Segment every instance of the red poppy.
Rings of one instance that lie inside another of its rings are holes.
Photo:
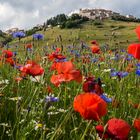
[[[83,91],[86,92],[90,92],[94,91],[94,82],[90,80],[88,80],[84,82],[83,85]]]
[[[137,35],[140,41],[140,26],[138,26],[135,31],[136,31]]]
[[[34,76],[32,77],[36,76],[41,75],[44,73],[44,69],[39,65],[35,63],[37,62],[29,61],[28,61],[26,65],[20,68],[20,70],[23,74],[24,73]]]
[[[18,83],[22,80],[24,79],[21,77],[16,77],[14,80]]]
[[[105,131],[104,128],[102,125],[96,126],[96,130],[99,134],[99,136],[105,138],[103,139],[108,138],[110,138],[114,140],[127,140],[130,130],[130,125],[125,121],[121,119],[113,118],[114,119],[110,119],[107,123],[107,127]]]
[[[37,65],[37,63],[35,61],[31,60],[27,60],[26,64]]]
[[[106,59],[104,57],[100,57],[99,60],[100,61],[102,62]]]
[[[70,71],[75,69],[75,68],[72,62],[71,61],[67,61],[65,62],[54,62],[52,66],[51,65],[51,70],[57,70],[57,71],[59,74],[64,73],[68,73]]]
[[[59,86],[62,82],[68,82],[74,80],[75,80],[75,81],[80,83],[82,80],[82,76],[80,71],[78,70],[72,70],[67,73],[63,73],[56,75],[52,75],[51,80],[51,84],[52,82],[55,86]]]
[[[54,62],[52,66],[51,65],[51,70],[56,70],[58,74],[54,75],[51,77],[51,81],[54,85],[58,86],[63,82],[68,82],[74,80],[77,82],[81,82],[82,80],[82,76],[80,71],[75,69],[75,68],[72,62],[71,61],[68,61],[64,62]]]
[[[108,129],[108,133],[112,135],[113,137],[114,135],[114,138],[121,140],[126,140],[128,137],[130,130],[130,125],[125,121],[121,119],[113,118],[109,120],[107,124],[108,126],[107,131]]]
[[[29,64],[25,64],[27,65],[21,67],[20,70],[21,72],[26,73],[27,73],[27,69],[31,67],[33,65]]]
[[[130,100],[128,100],[128,102],[131,106],[132,104],[132,108],[133,107],[136,109],[140,109],[140,103],[134,103]]]
[[[15,62],[12,57],[9,57],[5,59],[5,62],[11,64],[9,65],[14,66]]]
[[[140,104],[133,104],[133,107],[136,109],[140,109]]]
[[[24,72],[21,72],[19,76],[22,78],[24,78],[28,75]]]
[[[62,60],[60,59],[65,59],[66,57],[61,54],[59,54],[55,52],[54,52],[51,54],[47,55],[49,60],[54,61],[52,60],[57,59]]]
[[[47,91],[48,93],[52,93],[53,91],[51,87],[52,86],[47,86]]]
[[[134,121],[134,127],[139,133],[140,131],[140,118],[136,119]]]
[[[55,52],[58,53],[61,51],[61,48],[56,48]]]
[[[91,44],[95,45],[99,45],[98,44],[96,40],[94,40],[90,42],[92,43]]]
[[[82,75],[80,71],[78,70],[74,70],[76,69],[69,71],[69,73],[66,73],[65,76],[66,81],[69,81],[74,80],[79,83],[83,82],[82,81]]]
[[[133,44],[129,45],[128,49],[128,53],[132,55],[133,55],[134,58],[139,59],[140,59],[140,44]]]
[[[96,94],[101,95],[102,95],[104,91],[103,90],[101,86],[97,83],[94,85],[94,90]]]
[[[5,58],[9,58],[13,56],[13,52],[8,50],[5,50],[1,53],[3,54]]]
[[[94,45],[90,47],[92,52],[92,53],[97,54],[101,53],[100,52],[100,49],[98,45]]]
[[[106,139],[110,137],[109,136],[107,132],[105,131],[103,126],[101,125],[97,125],[95,128],[97,132],[98,133],[100,138]]]
[[[31,49],[32,48],[32,44],[28,44],[27,43],[26,48],[30,48]]]
[[[32,66],[28,68],[26,73],[33,76],[34,77],[35,76],[42,75],[44,73],[44,69],[39,65],[32,65]]]
[[[56,69],[58,73],[58,74],[63,73],[67,73],[75,69],[75,68],[72,62],[70,61],[66,61],[68,62],[60,62],[56,63]]]
[[[73,102],[74,110],[76,111],[80,113],[80,114],[84,119],[91,120],[99,121],[102,116],[106,115],[107,111],[107,105],[105,101],[101,99],[98,95],[90,93],[86,93],[78,95],[74,98],[74,104]]]
[[[103,94],[103,92],[104,92],[102,88],[94,79],[94,77],[88,77],[84,83],[83,84],[83,91],[86,92],[94,92],[99,95]]]
[[[62,82],[65,82],[65,78],[63,74],[58,74],[60,75],[52,75],[50,80],[52,84],[53,83],[55,86],[59,86]]]

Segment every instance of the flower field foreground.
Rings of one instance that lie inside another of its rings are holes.
[[[34,37],[33,41],[22,43],[22,37],[27,36],[24,34],[15,33],[14,37],[18,38],[18,45],[0,48],[0,138],[5,140],[9,139],[14,140],[54,140],[85,140],[83,139],[92,140],[106,139],[117,140],[126,140],[130,139],[135,140],[140,140],[140,41],[130,43],[127,48],[123,47],[110,47],[112,44],[104,44],[103,48],[98,41],[93,39],[90,43],[90,45],[86,45],[90,42],[83,42],[78,44],[65,46],[61,44],[60,46],[56,44],[51,46],[50,45],[44,46],[41,45],[45,36],[41,34],[34,34],[33,37]],[[140,25],[135,30],[139,40],[140,39]]]

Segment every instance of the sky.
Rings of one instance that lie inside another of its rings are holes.
[[[29,29],[38,24],[42,24],[49,18],[62,13],[68,14],[72,12],[81,8],[102,8],[115,11],[120,13],[124,15],[126,15],[130,14],[140,18],[140,0],[0,0],[0,30],[4,31],[10,28],[17,27],[21,29]]]

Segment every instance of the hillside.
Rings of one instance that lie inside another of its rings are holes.
[[[107,20],[103,22],[102,25],[96,25],[96,23],[92,21],[89,21],[83,24],[82,24],[80,28],[72,29],[61,29],[58,27],[49,28],[45,31],[41,31],[37,32],[40,33],[44,35],[44,40],[42,41],[40,41],[40,45],[44,46],[49,45],[58,45],[58,46],[62,45],[66,46],[79,43],[79,41],[82,41],[89,45],[91,40],[96,40],[102,45],[106,43],[107,44],[112,44],[112,47],[116,44],[120,45],[118,46],[128,47],[126,46],[132,42],[136,42],[137,40],[137,38],[134,32],[134,30],[138,24],[139,23],[128,22],[124,22],[109,20]],[[22,39],[21,40],[20,45],[24,45],[24,43],[31,42],[32,40],[32,36],[29,36]],[[17,40],[15,40],[11,42],[11,46],[12,45],[19,43]],[[60,42],[56,39],[61,35],[62,39],[62,42]]]
[[[1,31],[0,34],[0,44],[6,44],[4,43],[8,42],[12,41],[12,38]]]

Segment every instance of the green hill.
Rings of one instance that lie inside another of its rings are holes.
[[[101,45],[106,43],[112,45],[112,47],[116,44],[120,46],[127,47],[127,45],[131,43],[132,42],[137,42],[138,40],[134,30],[139,24],[140,23],[129,22],[125,22],[109,20],[105,20],[107,21],[103,21],[101,25],[96,25],[96,23],[94,21],[90,21],[86,22],[79,27],[80,28],[72,29],[62,29],[58,27],[47,28],[47,30],[45,31],[41,31],[37,32],[40,33],[44,35],[44,40],[42,41],[40,41],[39,46],[54,45],[59,45],[57,46],[63,45],[65,46],[80,43],[78,42],[82,41],[89,45],[91,40],[97,40]],[[22,39],[21,40],[20,45],[24,45],[24,43],[32,42],[32,36],[29,36]],[[10,43],[12,44],[17,44],[19,40],[15,40]],[[61,34],[62,40],[63,41],[58,41],[58,39]]]

